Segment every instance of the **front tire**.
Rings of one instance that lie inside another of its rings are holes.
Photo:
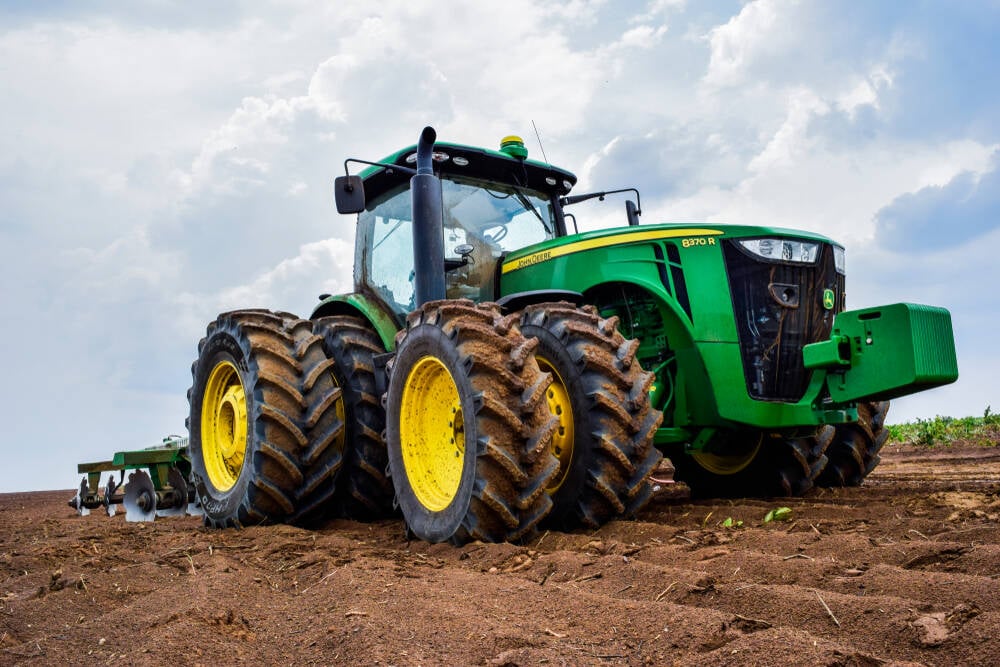
[[[834,428],[825,425],[811,435],[793,438],[769,437],[762,433],[728,434],[727,439],[709,446],[706,451],[687,453],[682,446],[675,446],[667,453],[675,468],[674,479],[686,483],[691,490],[692,497],[700,498],[723,497],[780,497],[801,496],[813,488],[819,475],[827,464],[826,451],[834,437]]]
[[[558,469],[558,461],[550,454],[550,443],[556,424],[543,399],[551,379],[540,371],[534,357],[535,342],[522,337],[512,316],[504,318],[495,304],[475,304],[467,300],[430,302],[408,316],[406,329],[397,336],[397,353],[392,362],[386,405],[389,468],[398,503],[409,528],[419,538],[430,542],[513,541],[528,535],[552,508],[546,488]]]
[[[654,378],[635,361],[636,342],[625,339],[617,329],[617,318],[602,319],[592,306],[578,308],[568,303],[550,303],[528,306],[521,314],[521,333],[539,340],[536,356],[541,369],[552,374],[554,380],[547,393],[548,406],[560,421],[553,441],[553,453],[560,461],[560,472],[548,489],[555,505],[545,523],[562,530],[583,526],[595,528],[618,516],[633,516],[651,498],[652,486],[648,478],[663,457],[653,444],[653,437],[662,420],[662,414],[650,405],[649,390]]]
[[[862,402],[858,404],[858,422],[851,424],[843,424],[836,427],[836,433],[827,453],[829,461],[818,480],[817,485],[825,487],[838,487],[859,486],[878,464],[880,460],[879,452],[888,438],[888,432],[885,421],[889,407],[889,401],[880,402]]]
[[[341,395],[330,373],[331,362],[323,355],[321,338],[312,334],[311,323],[289,314],[258,310],[226,312],[208,326],[206,337],[199,342],[199,356],[192,365],[193,385],[189,392],[190,414],[188,419],[192,473],[208,526],[223,527],[282,522],[307,523],[325,515],[343,455],[337,443],[342,441],[343,424],[335,411]]]

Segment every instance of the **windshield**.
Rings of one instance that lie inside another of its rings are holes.
[[[494,275],[499,258],[506,253],[555,237],[555,219],[550,199],[544,193],[491,182],[444,176],[441,181],[442,189],[444,246],[446,260],[454,260],[446,274],[447,298],[470,298],[477,301],[494,300]],[[359,216],[359,225],[370,230],[370,252],[368,256],[366,282],[398,312],[405,313],[414,309],[412,230],[412,213],[410,193],[407,188],[389,194]]]

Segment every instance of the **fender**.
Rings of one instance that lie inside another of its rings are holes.
[[[519,292],[503,296],[495,302],[500,306],[503,313],[515,312],[533,304],[550,302],[567,301],[578,307],[585,303],[583,294],[575,291],[555,289],[538,290]]]
[[[350,293],[342,295],[323,295],[321,302],[310,315],[310,319],[334,315],[352,315],[364,318],[371,324],[380,338],[385,349],[391,352],[395,350],[395,335],[400,330],[401,324],[388,309],[377,300],[362,293]]]

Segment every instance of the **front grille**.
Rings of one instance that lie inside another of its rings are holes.
[[[832,245],[823,244],[819,259],[812,265],[764,261],[746,251],[734,240],[725,240],[724,250],[747,387],[751,397],[760,400],[795,402],[802,398],[808,386],[810,373],[803,366],[802,346],[827,339],[830,334],[835,313],[844,309],[844,277],[835,270]],[[831,289],[835,296],[833,310],[824,306],[824,292]]]

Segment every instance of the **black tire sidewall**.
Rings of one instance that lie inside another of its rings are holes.
[[[547,520],[558,522],[569,518],[574,514],[577,500],[584,491],[588,471],[594,463],[595,443],[590,434],[600,429],[590,422],[597,414],[589,409],[591,402],[584,390],[585,382],[579,367],[558,337],[542,326],[531,324],[521,324],[521,332],[526,337],[534,337],[539,340],[534,356],[542,358],[555,369],[559,377],[553,377],[553,384],[561,381],[569,396],[574,430],[573,450],[568,469],[559,488],[550,494],[553,501],[553,508]]]
[[[257,407],[253,392],[252,371],[246,353],[234,333],[226,330],[216,330],[209,335],[193,367],[193,381],[190,405],[189,450],[193,474],[196,481],[196,488],[206,515],[218,521],[236,516],[245,499],[250,481],[256,441],[255,427]],[[233,487],[225,491],[216,489],[208,476],[204,460],[201,438],[201,415],[206,385],[212,371],[218,364],[227,361],[237,368],[243,386],[247,404],[247,440],[242,469]]]
[[[422,323],[410,330],[398,349],[389,382],[386,403],[386,425],[389,468],[397,500],[411,531],[420,538],[430,542],[440,542],[450,539],[461,526],[468,512],[477,478],[478,434],[476,392],[464,367],[464,362],[453,340],[438,327]],[[440,511],[429,510],[417,498],[409,481],[403,460],[399,424],[403,390],[410,371],[418,361],[427,356],[434,357],[446,367],[457,387],[463,411],[465,439],[465,453],[459,489],[449,505]]]

